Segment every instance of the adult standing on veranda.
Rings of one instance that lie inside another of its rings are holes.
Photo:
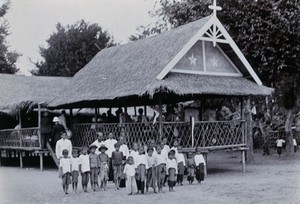
[[[98,138],[90,145],[96,145],[97,147],[96,152],[94,152],[98,155],[101,153],[99,149],[101,145],[104,145],[105,144],[104,137],[103,133],[102,132],[98,132],[97,134]]]
[[[55,147],[56,142],[61,138],[61,132],[65,132],[65,130],[63,126],[61,125],[58,117],[55,117],[53,118],[54,126],[52,127],[51,136],[49,139],[50,145],[53,147]]]

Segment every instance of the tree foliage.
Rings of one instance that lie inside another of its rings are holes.
[[[45,61],[36,62],[35,64],[38,69],[31,72],[35,75],[60,76],[72,76],[82,68],[101,50],[107,47],[115,45],[112,38],[108,32],[103,30],[98,24],[89,24],[83,20],[73,25],[69,25],[65,27],[58,23],[56,27],[56,32],[53,33],[47,41],[48,47],[40,47],[40,53],[44,60]]]
[[[8,46],[6,40],[6,38],[9,34],[8,28],[9,26],[8,22],[6,21],[4,17],[6,14],[9,8],[10,4],[10,2],[5,2],[7,3],[3,3],[0,7],[0,73],[14,74],[19,70],[16,66],[16,62],[20,54],[14,51],[12,51],[12,52],[8,50]]]

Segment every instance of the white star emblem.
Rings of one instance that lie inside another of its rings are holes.
[[[196,66],[196,64],[197,58],[195,58],[193,52],[191,56],[192,57],[187,58],[190,60],[190,65],[192,65]]]
[[[219,64],[219,60],[214,56],[212,59],[212,65],[213,67],[217,67]]]

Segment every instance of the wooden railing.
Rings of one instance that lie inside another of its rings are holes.
[[[167,138],[170,144],[175,139],[179,139],[181,145],[185,148],[192,148],[197,146],[204,147],[222,147],[238,145],[246,145],[245,136],[245,121],[222,121],[210,122],[204,121],[206,122],[195,122],[194,135],[191,134],[192,129],[189,122],[163,122],[162,127],[162,136]],[[114,133],[116,139],[118,139],[121,135],[125,137],[128,145],[131,146],[133,142],[139,142],[146,144],[151,139],[157,141],[160,139],[159,130],[159,124],[143,123],[126,123],[121,125],[119,124],[92,124],[77,124],[73,125],[73,135],[72,142],[74,146],[79,147],[85,146],[91,144],[97,137],[97,132],[102,132],[105,137],[111,132]]]
[[[39,128],[24,128],[20,129],[12,129],[0,130],[0,147],[3,148],[40,148],[40,145]]]

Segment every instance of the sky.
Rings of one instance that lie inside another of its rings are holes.
[[[46,41],[55,30],[55,25],[59,22],[63,25],[73,24],[82,19],[91,23],[97,23],[106,30],[113,36],[115,41],[122,44],[128,42],[128,37],[132,34],[136,34],[136,28],[140,25],[146,25],[155,21],[155,19],[151,18],[148,12],[154,9],[155,0],[11,0],[11,7],[5,17],[9,24],[9,30],[11,34],[7,39],[9,45],[11,50],[15,50],[22,54],[17,63],[17,66],[20,70],[19,74],[31,75],[29,71],[36,67],[29,61],[43,60],[39,54],[39,46],[47,46]]]

